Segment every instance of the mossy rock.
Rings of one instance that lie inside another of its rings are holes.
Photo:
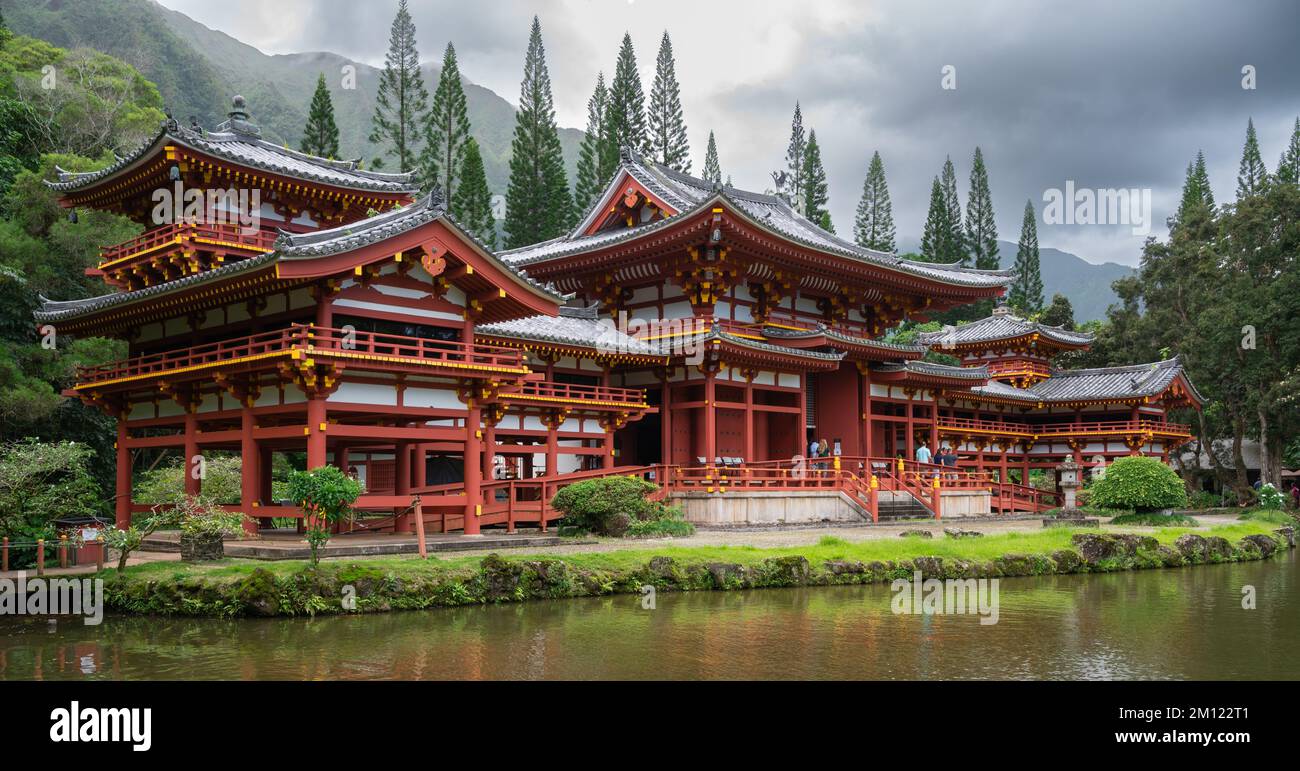
[[[738,564],[714,562],[705,564],[704,568],[710,576],[713,587],[719,589],[734,589],[743,588],[745,582],[746,572],[744,567]]]
[[[1207,561],[1220,562],[1230,560],[1234,557],[1234,549],[1231,543],[1227,539],[1217,536],[1206,537],[1207,551]]]
[[[1187,564],[1182,555],[1177,549],[1164,545],[1159,545],[1155,553],[1159,560],[1161,566],[1166,567],[1178,567]]]
[[[281,610],[280,593],[274,574],[263,568],[257,568],[248,575],[242,578],[234,585],[233,596],[250,613],[257,616],[277,616]]]
[[[522,564],[527,592],[532,596],[559,597],[570,595],[572,588],[572,581],[568,564],[560,560],[548,559],[546,560],[527,561]]]
[[[867,573],[867,567],[862,561],[832,560],[826,560],[824,563],[825,570],[835,576],[853,574],[855,575]]]
[[[1033,575],[1040,571],[1036,569],[1034,560],[1031,556],[1018,554],[1005,554],[994,559],[993,563],[1003,576],[1024,576]]]
[[[1083,564],[1083,560],[1077,552],[1067,549],[1055,550],[1051,555],[1051,559],[1055,563],[1056,573],[1072,573],[1078,571]]]
[[[941,557],[933,556],[921,556],[913,559],[913,564],[916,570],[920,571],[923,579],[934,578],[941,579],[945,577],[944,572],[944,561]]]
[[[1239,540],[1238,545],[1242,550],[1248,552],[1252,557],[1265,558],[1271,557],[1277,550],[1278,546],[1276,541],[1267,535],[1256,534],[1245,536]]]
[[[794,586],[807,584],[811,576],[811,567],[809,561],[801,555],[785,556],[765,559],[757,569],[761,576],[762,585],[773,586]]]
[[[522,564],[510,562],[495,554],[490,554],[481,561],[480,568],[483,582],[484,598],[491,603],[506,600],[517,600],[523,598],[522,581],[524,568]]]
[[[1209,544],[1205,538],[1197,534],[1189,533],[1179,536],[1174,543],[1174,547],[1187,562],[1196,563],[1202,563],[1209,560]]]

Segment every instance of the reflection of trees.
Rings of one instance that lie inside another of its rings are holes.
[[[977,616],[893,615],[889,584],[732,592],[658,593],[655,610],[643,609],[638,595],[377,614],[285,619],[206,619],[109,616],[98,628],[60,618],[51,633],[47,618],[0,618],[0,679],[438,679],[442,678],[535,679],[779,679],[1152,678],[1297,677],[1295,646],[1300,637],[1300,614],[1295,613],[1295,554],[1271,561],[1121,573],[1001,579],[999,624],[982,627]],[[1242,611],[1240,589],[1245,583],[1256,586],[1259,610]]]

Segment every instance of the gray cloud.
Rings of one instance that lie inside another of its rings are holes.
[[[610,73],[623,30],[631,30],[647,93],[659,36],[666,26],[674,40],[692,148],[699,167],[709,129],[716,131],[724,170],[742,187],[763,188],[769,171],[783,164],[791,110],[799,99],[807,124],[817,130],[830,180],[832,216],[840,233],[848,234],[868,159],[878,149],[885,161],[901,237],[920,237],[931,180],[949,154],[958,168],[963,197],[973,147],[982,146],[989,168],[1000,235],[1014,242],[1026,198],[1041,208],[1043,191],[1073,180],[1079,187],[1151,187],[1157,235],[1176,202],[1184,168],[1199,148],[1205,151],[1218,200],[1231,201],[1247,117],[1254,117],[1267,165],[1274,165],[1300,107],[1300,54],[1294,42],[1300,8],[1285,1],[1232,4],[1108,2],[1062,5],[1011,2],[866,4],[849,0],[810,3],[587,0],[411,2],[423,57],[435,60],[448,40],[455,41],[464,75],[515,102],[531,14],[541,16],[561,123],[581,127],[597,69]],[[346,0],[286,0],[269,7],[250,0],[161,0],[164,4],[271,53],[327,49],[374,65],[382,62],[395,3]],[[1137,262],[1142,242],[1125,227],[1042,225],[1039,240],[1095,261]],[[1249,63],[1258,69],[1258,89],[1242,90],[1240,69]],[[957,90],[940,89],[940,67],[957,67]]]

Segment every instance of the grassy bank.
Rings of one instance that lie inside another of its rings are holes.
[[[268,562],[234,559],[211,563],[156,562],[103,572],[108,607],[117,612],[225,616],[278,616],[427,608],[496,602],[640,592],[643,585],[654,585],[659,592],[885,582],[921,570],[925,577],[954,578],[1000,577],[1142,569],[1268,558],[1288,547],[1271,522],[1246,521],[1198,532],[1179,527],[1135,534],[1053,528],[1035,532],[1014,532],[962,539],[909,537],[851,542],[828,536],[815,545],[779,548],[723,546],[637,547],[614,551],[577,554],[434,558],[393,557],[330,561],[313,568],[303,561]]]

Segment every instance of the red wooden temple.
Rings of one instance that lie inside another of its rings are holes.
[[[1003,294],[1009,274],[917,262],[856,246],[814,226],[779,198],[714,185],[627,154],[603,194],[571,234],[522,249],[493,253],[455,222],[438,199],[418,196],[409,177],[296,153],[263,140],[238,98],[230,119],[212,132],[167,121],[154,139],[103,171],[61,175],[51,184],[66,205],[122,212],[148,228],[133,241],[106,248],[96,270],[116,291],[90,299],[44,302],[36,321],[67,335],[119,336],[130,344],[127,360],[81,371],[72,393],[118,417],[117,519],[121,525],[152,502],[132,500],[133,459],[145,451],[177,450],[189,461],[217,451],[242,457],[241,502],[253,529],[300,512],[273,497],[272,468],[276,453],[305,453],[307,468],[335,464],[363,480],[362,526],[369,531],[411,532],[416,509],[432,530],[478,533],[483,526],[545,525],[557,516],[547,504],[555,488],[609,472],[652,476],[669,494],[747,489],[770,495],[812,487],[832,487],[856,502],[877,489],[915,498],[937,516],[938,500],[914,460],[919,443],[957,449],[962,486],[992,493],[992,511],[1041,507],[1025,489],[1031,469],[1052,467],[1069,455],[1085,465],[1137,452],[1164,457],[1191,434],[1167,413],[1201,404],[1177,360],[1102,370],[1061,371],[1052,356],[1089,345],[1088,336],[1019,319],[1006,312],[904,345],[879,339],[898,323]],[[158,223],[156,190],[256,192],[257,225],[211,221],[235,196],[200,216]],[[807,462],[809,442],[825,438],[835,449],[835,460]],[[959,357],[960,367],[925,361],[930,350]],[[201,493],[203,480],[187,474],[188,491]]]

